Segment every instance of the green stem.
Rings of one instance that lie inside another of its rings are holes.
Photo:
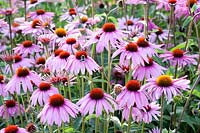
[[[168,36],[166,49],[168,49],[170,41],[170,31],[172,27],[173,23],[174,7],[174,5],[170,4],[170,21],[168,31]]]
[[[146,4],[144,4],[144,36],[147,40],[148,36],[148,0]]]
[[[22,119],[22,114],[20,106],[20,101],[18,95],[16,95],[17,100],[18,104],[18,109],[20,113],[20,119],[22,127],[24,127],[23,118]]]
[[[145,123],[143,121],[142,125],[142,128],[141,133],[145,133],[144,132]]]
[[[67,81],[69,94],[69,100],[71,101],[72,100],[71,91],[70,82],[68,74],[67,75]]]
[[[109,43],[108,50],[108,70],[107,83],[107,93],[110,94],[110,85],[111,71],[111,47]]]
[[[129,114],[129,119],[128,124],[127,133],[130,133],[131,126],[132,116],[132,106],[131,106]]]
[[[104,81],[103,83],[104,77],[104,68],[103,70],[104,66],[104,55],[102,51],[101,56],[101,64],[102,70],[101,74],[102,84],[102,88],[104,91]]]
[[[8,15],[8,19],[9,29],[9,35],[11,48],[11,54],[14,46],[13,45],[12,33],[12,29],[11,26],[12,24],[11,19],[11,15]]]
[[[82,87],[81,85],[82,88],[81,91],[82,89],[81,94],[82,98],[84,95],[84,79],[82,74],[81,79],[81,83]]]
[[[27,10],[26,12],[27,8],[26,0],[24,0],[24,17],[26,22],[27,18],[26,15],[27,17]]]
[[[49,133],[53,133],[52,127],[48,125]]]
[[[99,119],[98,116],[97,118],[96,116],[95,123],[95,133],[98,133]]]
[[[82,122],[82,127],[81,132],[84,133],[85,131],[85,119],[83,115]]]
[[[58,133],[61,133],[59,125],[57,129]]]
[[[160,133],[162,133],[163,125],[163,113],[164,109],[163,111],[164,105],[164,92],[161,97],[161,111],[160,124]]]

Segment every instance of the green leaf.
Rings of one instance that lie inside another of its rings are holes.
[[[185,48],[186,42],[182,42],[184,43],[181,43],[175,47],[170,50],[171,51],[173,51],[175,49],[180,49]],[[197,45],[194,41],[193,39],[189,39],[188,42],[188,47],[192,46],[193,45]]]
[[[116,26],[118,24],[117,19],[115,17],[111,16],[110,17],[109,15],[108,20],[111,20]]]
[[[198,8],[197,4],[195,4],[192,6],[191,13],[194,13],[197,9]]]
[[[74,127],[73,125],[74,129],[79,129],[80,126],[82,121],[82,117],[78,117],[78,119],[77,117],[74,123]]]
[[[191,16],[187,17],[187,18],[183,23],[182,28],[183,28],[189,24],[193,18],[194,17]]]
[[[109,119],[114,122],[119,129],[121,127],[121,123],[118,117],[114,116],[113,116]]]
[[[85,121],[87,121],[93,118],[96,118],[96,115],[94,114],[90,114],[92,115],[88,115],[85,119]]]

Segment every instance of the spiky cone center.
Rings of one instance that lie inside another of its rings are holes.
[[[137,52],[138,51],[138,47],[136,43],[132,42],[130,42],[125,46],[127,47],[125,47],[127,51],[133,52]]]
[[[39,89],[42,91],[46,91],[50,89],[51,88],[51,84],[46,82],[41,82],[39,85]]]
[[[145,39],[144,37],[139,37],[137,41],[137,45],[140,47],[148,47],[149,45],[149,44]]]
[[[0,84],[3,83],[4,83],[4,76],[2,75],[0,75]]]
[[[41,20],[37,19],[34,19],[32,22],[31,26],[32,28],[36,28],[41,25]]]
[[[36,10],[37,15],[41,15],[45,14],[45,10],[41,9],[37,9],[39,10]]]
[[[46,61],[44,57],[40,57],[36,60],[36,64],[39,64],[37,65],[41,64],[43,64],[41,65],[45,64]]]
[[[23,58],[19,55],[15,55],[13,58],[15,63],[17,63],[21,61],[22,59]]]
[[[25,41],[22,42],[22,43],[25,48],[31,47],[33,43],[31,42],[33,41],[27,40]]]
[[[10,108],[15,107],[16,103],[16,101],[14,100],[6,100],[6,103],[5,104],[7,108]]]
[[[104,32],[112,32],[116,31],[116,28],[114,24],[112,23],[105,23],[102,28]]]
[[[54,51],[54,55],[57,56],[62,52],[64,51],[61,49],[57,49]]]
[[[34,4],[38,2],[38,0],[30,0],[30,4]]]
[[[74,38],[67,38],[66,41],[66,43],[72,45],[76,43],[76,39]]]
[[[70,55],[70,53],[65,51],[62,51],[59,55],[60,58],[63,59],[67,59]]]
[[[81,23],[86,23],[88,21],[88,17],[87,16],[83,16],[81,19]]]
[[[126,25],[131,26],[134,24],[132,20],[127,20]]]
[[[156,80],[156,84],[161,87],[167,87],[171,86],[173,82],[172,81],[171,77],[167,75],[163,75],[159,76]]]
[[[180,49],[174,49],[172,52],[173,56],[179,58],[183,57],[184,53],[184,51]]]
[[[17,27],[21,25],[20,24],[16,22],[13,22],[12,25],[13,27]]]
[[[18,131],[18,127],[15,125],[9,125],[5,128],[4,133],[17,133]]]
[[[95,100],[99,100],[103,98],[104,97],[104,93],[102,89],[100,88],[93,88],[90,92],[90,98]]]
[[[50,97],[49,102],[51,106],[55,107],[59,107],[63,105],[64,103],[64,97],[60,94],[55,94],[51,96]]]
[[[72,15],[70,16],[75,15],[77,14],[75,9],[74,8],[70,8],[69,11],[69,15]]]
[[[148,58],[148,62],[144,61],[145,66],[148,67],[153,65],[153,59],[152,58]]]
[[[178,1],[176,0],[168,0],[168,3],[173,4],[174,4]]]
[[[84,62],[85,58],[87,58],[87,52],[85,51],[77,51],[75,55],[76,59],[83,60]]]
[[[158,28],[156,32],[155,31],[156,35],[161,35],[163,32],[164,31],[160,28]]]
[[[37,131],[35,130],[37,130],[35,125],[33,123],[29,123],[26,127],[26,129],[29,133],[33,133]]]
[[[197,0],[188,0],[190,1],[186,1],[186,5],[191,7],[191,9],[193,5],[196,4],[197,4]]]
[[[16,75],[19,77],[25,77],[29,75],[29,69],[28,68],[20,67],[16,70]]]
[[[126,83],[126,87],[128,91],[136,91],[140,90],[140,85],[139,81],[135,80],[130,80]]]
[[[58,37],[63,37],[67,35],[67,33],[65,29],[63,28],[57,28],[55,31],[55,32]]]

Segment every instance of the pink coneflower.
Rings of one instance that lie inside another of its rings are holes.
[[[163,7],[166,11],[170,11],[170,7],[169,0],[156,0],[156,4],[157,2],[158,4],[156,8],[156,9],[160,10],[158,9],[163,9]]]
[[[122,44],[123,42],[122,37],[124,37],[124,35],[121,30],[117,30],[114,24],[112,23],[105,23],[100,31],[98,31],[99,36],[100,34],[99,38],[99,42],[96,46],[96,49],[98,49],[98,52],[103,52],[103,51],[105,47],[108,51],[110,44],[111,46],[111,48],[117,48],[123,45]]]
[[[102,114],[103,110],[105,110],[106,114],[110,114],[108,113],[111,112],[113,113],[116,108],[117,110],[117,105],[114,99],[109,94],[102,92],[104,91],[100,88],[93,88],[90,92],[90,93],[85,96],[77,102],[77,106],[78,104],[80,107],[80,111],[83,116],[86,116],[89,112],[89,116],[90,115],[95,112],[97,117]]]
[[[138,107],[138,108],[142,108],[142,107],[147,105],[148,104],[148,100],[146,95],[144,89],[141,88],[140,85],[139,81],[135,80],[130,80],[125,84],[127,85],[123,87],[123,91],[117,96],[116,101],[118,102],[119,106],[119,107],[123,107],[127,106],[129,109],[132,105],[133,108],[134,105]]]
[[[148,2],[145,0],[126,0],[126,3],[129,4],[136,4],[134,5],[142,4],[146,4]],[[149,3],[154,3],[156,1],[154,0],[149,0]]]
[[[18,103],[14,100],[6,100],[4,104],[1,106],[0,107],[0,117],[5,118],[3,119],[8,119],[8,118],[17,116],[24,113],[25,111],[23,106],[21,104],[20,107],[20,111],[19,108]]]
[[[32,42],[33,41],[27,40],[25,41],[23,41],[22,44],[18,44],[18,46],[17,47],[13,49],[15,53],[17,53],[23,55],[23,56],[32,55],[35,53],[37,53],[41,51],[41,48],[37,45]]]
[[[149,133],[160,133],[160,129],[157,127],[154,128],[150,130],[149,129]]]
[[[159,112],[160,108],[161,107],[157,104],[156,103],[156,102],[153,102],[148,105],[144,106],[145,107],[141,110],[143,111],[142,116],[143,114],[142,118],[145,123],[149,123],[153,121],[152,120],[153,118],[157,120],[158,121],[159,120],[157,116],[160,116],[160,110]]]
[[[6,88],[6,91],[8,91],[12,94],[14,94],[15,91],[18,94],[20,94],[21,90],[20,92],[21,86],[22,86],[24,92],[26,93],[27,92],[27,88],[31,93],[33,90],[33,83],[38,84],[40,83],[40,77],[33,71],[29,71],[29,69],[25,67],[19,67],[16,71],[15,75],[12,78],[8,83],[5,88]]]
[[[44,35],[40,35],[37,39],[39,44],[41,43],[45,48],[47,45],[48,48],[52,48],[54,51],[55,47],[55,38],[56,38],[54,34],[42,34]]]
[[[17,8],[8,8],[6,9],[0,9],[0,14],[3,15],[11,15],[17,12]]]
[[[35,7],[43,1],[40,0],[31,0],[27,1],[27,10],[28,10],[33,7]]]
[[[133,42],[130,42],[124,46],[121,47],[113,53],[112,58],[114,58],[118,55],[120,54],[120,58],[119,63],[121,65],[127,65],[127,60],[130,64],[131,60],[134,66],[141,64],[144,65],[144,61],[148,62],[148,60],[147,55],[143,54],[143,51],[142,53],[141,49],[138,48],[137,44]]]
[[[66,51],[63,51],[59,53],[59,55],[54,58],[52,62],[54,64],[50,65],[53,66],[48,68],[54,73],[55,72],[60,72],[64,70],[68,71],[67,67],[67,63],[69,56],[70,58],[70,53]]]
[[[52,12],[46,12],[46,11],[42,9],[38,9],[34,12],[30,12],[29,15],[29,17],[32,19],[38,19],[46,21],[46,20],[53,19],[54,13]]]
[[[0,19],[0,33],[4,33],[9,30],[9,26],[7,22],[6,22],[2,19]]]
[[[0,133],[30,133],[26,131],[26,129],[18,127],[17,125],[8,125],[7,127],[0,130]]]
[[[125,29],[132,31],[135,29],[135,23],[139,20],[135,18],[134,19],[131,15],[131,17],[127,16],[126,17],[120,18],[118,20],[119,28],[123,30],[127,30]]]
[[[163,67],[156,63],[152,58],[147,58],[149,59],[147,63],[146,61],[144,64],[144,66],[140,65],[136,66],[136,68],[134,68],[133,74],[133,78],[141,81],[145,78],[148,79],[150,78],[159,76],[164,73],[163,71],[167,69]]]
[[[148,36],[150,37],[152,42],[156,42],[157,39],[159,39],[159,41],[164,42],[166,39],[167,41],[168,35],[169,30],[168,32],[168,30],[164,30],[160,28],[157,28],[157,31],[153,33],[152,33]],[[170,36],[172,36],[171,34]]]
[[[46,103],[47,103],[48,100],[51,95],[59,93],[57,88],[53,87],[50,83],[46,82],[42,81],[44,82],[42,82],[39,84],[37,89],[33,92],[31,97],[30,99],[31,101],[31,105],[36,106],[37,102],[38,102],[40,106],[42,106]]]
[[[141,50],[143,55],[145,55],[149,57],[151,57],[158,54],[156,52],[155,50],[158,49],[160,49],[161,45],[157,45],[153,44],[150,42],[146,41],[144,37],[139,37],[136,43],[138,45],[138,49],[140,49]]]
[[[91,76],[97,69],[98,71],[100,66],[90,57],[88,55],[86,51],[79,51],[74,54],[76,55],[70,55],[67,62],[66,67],[65,69],[69,71],[71,73],[77,75],[80,71],[83,74],[85,74],[85,70],[87,70]]]
[[[67,51],[71,54],[75,53],[76,51],[77,53],[77,49],[74,47],[78,44],[78,40],[77,39],[72,37],[68,37],[66,40],[59,43],[58,46],[60,46],[60,48]]]
[[[141,18],[140,20],[135,23],[135,27],[140,30],[143,31],[144,29],[144,18]],[[159,27],[151,20],[153,19],[148,19],[148,30],[151,31],[156,29]]]
[[[2,75],[0,75],[0,96],[7,96],[8,94],[5,90],[5,88],[6,84],[4,80],[5,80],[5,77]]]
[[[49,100],[45,105],[41,112],[39,113],[38,118],[40,117],[40,120],[44,125],[47,121],[47,124],[52,126],[55,121],[55,123],[56,125],[61,126],[62,122],[70,122],[69,115],[74,118],[77,116],[78,112],[78,107],[67,99],[65,99],[62,95],[58,94],[53,94],[55,95],[50,96]],[[55,115],[52,115],[53,114]]]
[[[189,52],[186,52],[180,49],[175,49],[171,52],[172,51],[167,51],[163,54],[160,55],[161,58],[165,58],[163,60],[163,62],[169,60],[171,65],[175,66],[178,65],[179,67],[183,67],[187,65],[197,65],[197,61],[195,59],[199,58],[198,57],[198,55],[197,54],[193,55],[188,55],[187,53]]]
[[[139,109],[135,106],[133,106],[132,109],[131,116],[133,121],[140,122],[142,118],[142,113],[140,109]],[[130,112],[130,108],[127,106],[126,105],[123,109],[122,114],[122,118],[126,120],[127,122],[129,120]]]
[[[62,21],[66,20],[70,21],[74,20],[74,19],[78,14],[79,12],[79,15],[81,11],[82,13],[83,8],[79,7],[80,8],[72,8],[68,9],[68,11],[64,13],[60,16],[60,20]]]
[[[182,94],[181,91],[182,90],[188,90],[190,81],[186,79],[184,77],[177,79],[172,79],[170,76],[166,75],[162,75],[156,78],[152,78],[147,80],[147,85],[146,83],[143,87],[143,89],[146,89],[152,100],[156,100],[160,98],[162,95],[163,94],[165,95],[168,101],[171,101],[173,97],[174,96]]]
[[[47,60],[43,57],[38,57],[35,62],[36,66],[41,66],[45,65],[46,61]]]

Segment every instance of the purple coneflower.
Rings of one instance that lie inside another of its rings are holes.
[[[61,126],[62,122],[70,122],[69,115],[74,118],[76,117],[78,113],[78,109],[77,105],[74,104],[67,99],[65,99],[62,95],[58,94],[53,94],[55,95],[50,96],[49,100],[45,105],[41,112],[38,115],[38,119],[40,116],[40,120],[44,125],[47,121],[47,124],[52,126],[55,121],[55,123],[56,125]]]
[[[135,23],[139,20],[135,18],[134,19],[131,15],[131,17],[128,16],[118,19],[119,28],[123,30],[127,30],[125,29],[132,31],[135,29]]]
[[[78,42],[78,40],[77,39],[72,37],[68,37],[66,40],[59,43],[58,46],[60,46],[60,48],[67,51],[71,54],[72,54],[78,51],[77,50],[75,47]]]
[[[183,67],[187,65],[194,64],[192,65],[197,65],[197,61],[195,59],[199,58],[198,57],[198,55],[197,54],[193,55],[188,55],[187,53],[189,52],[186,52],[180,49],[175,49],[171,52],[172,51],[167,51],[163,54],[160,55],[161,58],[165,58],[163,60],[163,62],[169,60],[171,65],[175,66],[178,65],[179,67]]]
[[[97,117],[102,114],[103,110],[105,110],[106,114],[110,114],[108,113],[111,112],[113,113],[116,108],[117,110],[117,105],[114,99],[109,94],[105,93],[104,92],[101,88],[93,88],[90,92],[90,93],[85,96],[77,102],[77,106],[78,104],[80,107],[80,111],[83,116],[87,115],[89,112],[89,116],[90,115],[95,112]]]
[[[26,129],[18,127],[17,125],[8,125],[7,127],[0,130],[0,133],[30,133],[26,131]]]
[[[39,84],[40,82],[40,77],[35,73],[37,72],[32,71],[28,71],[30,70],[26,67],[19,67],[16,71],[15,75],[12,78],[8,83],[5,88],[6,88],[6,91],[8,91],[12,94],[14,94],[15,91],[18,94],[20,94],[21,90],[20,92],[21,86],[22,86],[24,92],[26,93],[27,92],[27,88],[31,93],[33,90],[33,83],[35,84]]]
[[[37,89],[33,92],[31,97],[30,99],[31,101],[31,105],[36,106],[37,102],[38,102],[40,106],[42,106],[46,103],[47,103],[48,100],[51,95],[59,93],[57,88],[53,87],[50,83],[46,82],[42,81],[44,82],[42,82],[39,84]]]
[[[163,71],[167,69],[163,67],[156,63],[152,58],[148,58],[148,62],[146,62],[145,60],[144,65],[145,66],[139,65],[134,68],[133,74],[133,78],[141,81],[145,78],[148,79],[153,77],[157,77],[164,73]]]
[[[152,100],[156,100],[159,99],[162,95],[163,94],[165,95],[168,101],[171,101],[174,95],[175,96],[181,94],[181,90],[188,90],[190,81],[186,79],[184,77],[177,79],[172,79],[170,76],[166,75],[162,75],[156,78],[152,78],[147,80],[147,85],[146,83],[143,87],[144,90],[145,88],[148,92],[148,93],[152,99]]]
[[[121,65],[127,65],[127,61],[131,62],[132,60],[132,64],[135,66],[140,64],[144,65],[144,61],[148,62],[148,59],[146,55],[142,53],[142,51],[138,48],[137,44],[133,42],[130,42],[124,46],[121,47],[113,53],[112,58],[114,58],[118,55],[120,54],[120,58],[119,63]]]
[[[127,106],[129,108],[134,106],[134,105],[138,107],[138,108],[142,108],[144,106],[148,105],[148,100],[146,95],[144,89],[141,88],[140,85],[139,81],[135,80],[130,80],[125,84],[127,85],[123,87],[123,91],[117,96],[116,101],[118,102],[119,106],[119,107],[123,107]]]
[[[168,33],[169,31],[168,30],[164,30],[160,28],[156,28],[158,29],[153,33],[148,36],[151,38],[151,42],[156,42],[157,39],[159,39],[159,41],[163,42],[168,39]],[[171,34],[170,36],[172,36]]]
[[[100,66],[90,57],[88,55],[86,51],[78,51],[74,54],[76,55],[71,55],[68,57],[68,61],[67,62],[66,67],[65,69],[69,71],[71,73],[77,75],[80,71],[83,74],[85,74],[85,70],[87,70],[91,76],[97,69],[98,71]]]
[[[150,103],[149,105],[143,106],[145,107],[141,110],[143,111],[142,116],[143,114],[142,118],[145,123],[149,123],[152,122],[152,118],[155,118],[158,122],[158,117],[156,116],[160,116],[160,112],[159,109],[160,111],[160,106],[154,102]]]
[[[5,105],[0,106],[0,117],[5,118],[3,119],[8,119],[8,118],[17,116],[24,113],[25,111],[23,106],[21,104],[20,107],[20,111],[19,108],[18,103],[14,100],[6,100],[5,103]]]
[[[38,19],[46,21],[46,20],[53,19],[54,13],[52,12],[46,12],[46,11],[42,9],[38,9],[34,12],[30,12],[29,15],[29,17],[32,19]]]
[[[154,128],[150,130],[149,129],[149,133],[160,133],[160,129],[157,127]]]
[[[37,53],[41,51],[41,48],[37,45],[32,42],[33,41],[27,40],[25,41],[23,41],[22,44],[18,44],[18,46],[17,47],[13,49],[15,53],[17,53],[24,56],[30,55],[34,55],[32,54]]]

